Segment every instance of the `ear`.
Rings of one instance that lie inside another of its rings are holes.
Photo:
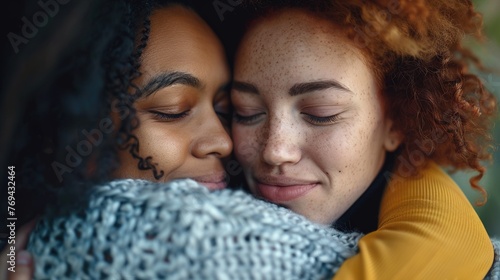
[[[403,140],[403,136],[401,132],[394,129],[393,122],[392,120],[387,118],[385,122],[386,123],[385,132],[386,134],[384,143],[384,147],[387,151],[392,152],[396,150],[399,146]]]

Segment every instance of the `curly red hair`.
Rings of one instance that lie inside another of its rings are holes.
[[[351,41],[362,50],[377,76],[388,116],[392,118],[395,129],[402,134],[403,140],[395,174],[402,176],[414,175],[430,160],[454,170],[471,169],[479,173],[470,179],[471,187],[482,193],[483,201],[477,204],[484,204],[486,200],[486,192],[478,183],[486,170],[481,161],[491,159],[491,137],[489,133],[491,124],[496,111],[497,102],[494,96],[487,90],[478,76],[470,73],[467,66],[472,64],[481,69],[482,65],[472,52],[463,46],[462,41],[465,36],[471,36],[478,40],[482,39],[482,16],[474,10],[471,0],[327,0],[305,1],[292,0],[270,1],[249,0],[247,4],[253,6],[258,13],[257,18],[284,8],[301,8],[327,19],[340,28]]]

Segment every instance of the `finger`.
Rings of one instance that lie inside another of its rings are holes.
[[[29,236],[29,235],[35,226],[38,219],[33,219],[30,221],[22,226],[16,234],[16,249],[19,250],[25,249]]]
[[[21,227],[16,234],[15,244],[16,258],[15,267],[14,265],[10,266],[7,265],[8,258],[7,254],[10,253],[10,247],[7,245],[1,253],[0,260],[0,274],[1,278],[10,280],[12,279],[16,280],[31,279],[31,276],[34,270],[33,266],[33,262],[30,253],[21,251],[25,248],[28,240],[29,235],[35,226],[38,219],[34,219],[29,222]],[[19,254],[21,254],[21,259],[19,255]]]
[[[20,251],[17,256],[15,270],[15,272],[9,271],[8,271],[7,275],[7,279],[10,280],[29,280],[33,278],[34,270],[33,260],[30,253],[26,251]]]

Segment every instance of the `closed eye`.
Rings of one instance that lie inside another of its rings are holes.
[[[305,113],[301,113],[308,122],[314,125],[328,125],[336,123],[339,119],[339,115],[341,114],[337,114],[329,116],[322,117],[309,114]]]
[[[183,118],[189,115],[190,110],[187,110],[180,113],[171,114],[169,113],[165,113],[157,111],[149,111],[149,112],[154,115],[152,116],[156,119],[160,121],[170,122],[178,120]]]
[[[237,123],[246,125],[250,125],[253,124],[259,120],[261,116],[265,114],[266,113],[260,113],[247,116],[244,116],[239,114],[235,112],[233,115],[233,120]]]

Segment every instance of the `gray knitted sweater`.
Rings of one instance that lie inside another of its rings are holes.
[[[35,257],[35,279],[327,279],[332,277],[344,260],[357,252],[357,242],[361,236],[355,233],[347,234],[308,221],[304,218],[286,209],[256,199],[241,191],[224,190],[211,192],[190,179],[161,184],[140,180],[117,180],[92,190],[88,204],[82,209],[63,214],[50,210],[37,225],[30,237],[28,248]],[[500,279],[499,245],[497,241],[495,263],[487,279]]]

